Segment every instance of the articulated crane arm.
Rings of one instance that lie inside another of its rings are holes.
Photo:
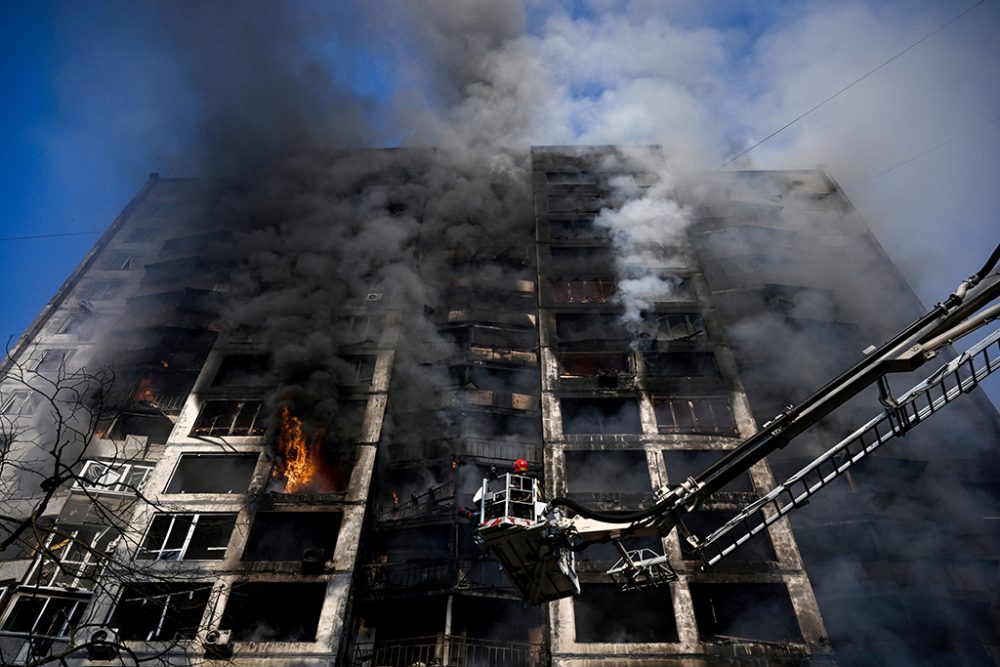
[[[623,558],[608,572],[624,589],[661,584],[678,578],[665,557],[647,550],[627,551],[619,540],[624,537],[653,534],[666,535],[679,525],[683,536],[701,555],[706,568],[712,566],[769,525],[808,501],[809,497],[892,438],[905,433],[1000,368],[1000,330],[995,331],[899,397],[892,396],[887,375],[914,371],[936,356],[941,348],[1000,317],[1000,275],[994,272],[1000,260],[1000,244],[981,270],[960,284],[956,291],[883,345],[867,351],[865,358],[802,402],[783,411],[714,464],[674,488],[662,487],[654,493],[654,505],[634,512],[603,512],[593,510],[561,496],[544,503],[536,479],[514,474],[485,481],[475,500],[480,506],[476,540],[496,556],[519,591],[531,604],[579,593],[574,554],[593,543],[613,541]],[[679,516],[697,508],[704,500],[871,385],[876,384],[883,409],[880,414],[753,503],[705,539],[686,533]],[[531,487],[531,513],[526,504],[518,517],[507,513],[511,499],[519,494],[511,485]]]

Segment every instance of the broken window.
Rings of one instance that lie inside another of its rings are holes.
[[[593,173],[584,171],[565,171],[545,171],[546,182],[553,185],[565,185],[588,184],[596,183],[596,178]]]
[[[614,265],[614,255],[610,248],[603,247],[552,246],[550,250],[553,267],[557,269],[574,269],[601,272],[608,272]]]
[[[597,193],[581,194],[573,196],[567,195],[562,195],[550,196],[547,198],[548,206],[549,213],[582,211],[595,213],[601,210],[605,205],[606,201],[604,197]]]
[[[678,637],[671,597],[658,588],[647,588],[630,591],[624,594],[613,584],[587,582],[582,587],[582,593],[573,600],[577,642],[590,643],[678,642]]]
[[[575,377],[605,375],[631,374],[628,354],[624,352],[561,352],[558,357],[560,364],[560,375],[564,377]]]
[[[702,315],[698,313],[671,313],[650,315],[645,317],[643,323],[648,330],[648,336],[653,338],[658,342],[675,342],[691,340],[701,340],[707,337]]]
[[[608,227],[595,225],[593,217],[584,219],[554,220],[549,220],[550,238],[557,240],[608,240],[612,237]]]
[[[343,387],[356,387],[360,390],[364,391],[366,387],[370,387],[374,374],[376,359],[375,355],[345,355],[338,358],[334,363],[334,367],[337,374],[338,384]]]
[[[259,457],[257,453],[232,455],[224,454],[182,454],[164,493],[172,494],[189,493],[246,493]]]
[[[556,336],[565,341],[600,341],[629,339],[631,336],[622,323],[620,315],[613,313],[556,313]]]
[[[257,387],[272,386],[276,384],[276,377],[270,368],[267,356],[262,354],[233,354],[224,356],[213,382],[213,386],[238,387]]]
[[[134,259],[132,255],[128,253],[116,253],[108,258],[104,265],[104,269],[109,270],[132,270],[134,263]]]
[[[78,527],[57,527],[47,537],[25,581],[27,585],[46,587],[54,586],[78,589],[89,590],[93,588],[105,557],[119,533],[112,528],[100,526]]]
[[[158,513],[154,517],[138,552],[135,558],[147,560],[223,560],[236,519],[236,514],[184,514]]]
[[[567,491],[574,494],[598,494],[603,495],[626,494],[648,494],[651,488],[647,459],[644,450],[610,450],[584,451],[566,450],[564,454]]]
[[[174,423],[165,413],[156,408],[144,408],[138,405],[135,410],[129,410],[119,413],[115,418],[112,426],[107,433],[107,437],[112,440],[120,441],[131,435],[147,437],[149,442],[161,444],[166,443],[173,429]]]
[[[691,377],[720,377],[720,372],[716,363],[714,354],[710,352],[664,352],[650,351],[645,354],[646,376]]]
[[[94,315],[82,310],[80,310],[69,315],[58,330],[57,333],[62,334],[72,335],[81,341],[90,341],[95,331],[97,319]]]
[[[213,589],[212,582],[183,583],[177,582],[146,582],[140,583],[128,583],[124,585],[111,621],[112,625],[117,628],[122,639],[144,641],[190,639],[194,638]]]
[[[231,630],[235,641],[278,641],[299,642],[314,641],[326,593],[327,583],[267,582],[238,582],[232,587],[220,626]],[[294,604],[287,603],[294,599]]]
[[[9,417],[13,417],[26,416],[32,414],[37,408],[39,402],[39,398],[32,390],[26,389],[17,389],[9,392],[5,392],[0,403],[0,414]]]
[[[227,436],[248,436],[261,435],[265,432],[263,409],[263,403],[259,400],[207,400],[203,405],[192,431],[192,435]]]
[[[690,477],[695,477],[730,452],[723,450],[678,450],[670,449],[663,452],[667,476],[671,486],[677,486]],[[744,471],[721,490],[725,492],[754,492],[754,487],[749,471]]]
[[[49,373],[56,372],[65,367],[66,362],[73,352],[66,350],[51,349],[44,351],[34,370],[41,373]]]
[[[617,282],[610,278],[580,278],[578,279],[553,279],[553,294],[555,303],[604,303],[613,298],[617,291]]]
[[[153,468],[149,465],[126,463],[114,463],[95,460],[88,460],[81,471],[79,477],[74,484],[74,488],[80,488],[90,492],[105,493],[135,493],[142,489]]]
[[[780,583],[690,583],[689,587],[700,637],[704,641],[752,641],[757,640],[774,642],[791,641],[803,641],[787,587]]]
[[[82,300],[89,301],[106,300],[115,298],[120,291],[124,283],[119,280],[98,280],[91,283],[83,289],[81,296]]]
[[[652,398],[659,434],[692,434],[737,436],[738,432],[729,401],[727,397],[693,397],[689,398],[673,397],[656,397]]]
[[[242,557],[243,561],[299,561],[308,553],[321,554],[324,561],[333,555],[342,518],[342,514],[338,512],[258,512],[254,518]]]
[[[80,620],[89,600],[89,596],[18,595],[2,625],[3,632],[29,634],[33,637],[44,638],[58,638],[68,636]]]
[[[643,433],[638,404],[635,399],[623,398],[562,398],[561,403],[563,430],[565,434],[616,434]]]

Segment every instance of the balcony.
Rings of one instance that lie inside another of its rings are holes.
[[[450,635],[439,635],[415,638],[359,643],[354,650],[353,667],[407,667],[417,664],[441,667],[538,667],[548,664],[548,657],[542,645],[538,644],[486,640]]]
[[[369,598],[382,598],[445,591],[454,589],[459,590],[493,593],[515,597],[515,591],[494,559],[483,556],[475,559],[460,559],[443,558],[431,559],[411,559],[406,561],[375,563],[364,566]]]

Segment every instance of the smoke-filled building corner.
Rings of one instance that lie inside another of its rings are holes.
[[[524,457],[549,493],[608,510],[648,505],[654,488],[682,483],[912,319],[921,306],[826,170],[673,173],[658,147],[533,147],[529,153],[477,156],[440,150],[346,151],[297,159],[254,182],[151,177],[7,356],[1,406],[7,449],[4,488],[17,489],[26,528],[2,554],[1,663],[40,664],[64,653],[69,664],[127,663],[132,655],[172,664],[528,667],[538,665],[1000,665],[998,607],[1000,419],[978,391],[855,469],[791,518],[780,521],[707,573],[679,534],[634,541],[669,556],[680,580],[665,587],[621,592],[603,574],[620,556],[607,544],[579,553],[582,595],[531,608],[475,542],[466,511],[483,477]],[[686,529],[705,536],[779,479],[870,418],[876,400],[855,401],[686,515]],[[102,418],[77,426],[70,459],[51,476],[53,406],[99,399]],[[114,381],[101,391],[52,397],[52,382],[91,384],[97,369],[112,369]]]

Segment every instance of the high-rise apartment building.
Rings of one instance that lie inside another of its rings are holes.
[[[191,664],[514,667],[623,665],[1000,664],[998,600],[1000,421],[988,401],[976,392],[861,465],[802,509],[706,572],[678,533],[630,543],[669,555],[679,582],[623,593],[603,573],[620,557],[610,544],[590,547],[578,556],[582,595],[527,607],[498,566],[476,546],[466,510],[482,477],[523,457],[552,493],[604,510],[643,507],[656,487],[680,484],[919,314],[921,306],[835,182],[824,170],[728,172],[671,177],[658,148],[537,147],[521,159],[472,161],[432,150],[351,152],[291,165],[279,178],[254,184],[151,177],[19,341],[5,363],[0,407],[5,445],[4,498],[10,544],[0,557],[0,663],[29,665],[69,651],[70,664],[129,664],[132,654]],[[688,530],[703,535],[872,415],[879,404],[864,396],[759,464],[684,518]]]

